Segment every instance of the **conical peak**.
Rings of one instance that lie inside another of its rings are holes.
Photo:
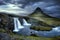
[[[35,9],[40,11],[41,9],[38,7]]]

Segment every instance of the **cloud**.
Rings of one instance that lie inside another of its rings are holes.
[[[7,14],[15,15],[22,16],[26,16],[28,13],[29,12],[24,9],[20,8],[17,6],[13,4],[7,4],[9,5],[4,5],[0,6],[0,12],[3,12]]]
[[[60,4],[59,6],[60,2],[59,4],[60,1],[56,0],[48,0],[50,1],[46,0],[42,0],[42,1],[31,3],[33,4],[29,5],[25,6],[26,7],[28,7],[29,9],[29,6],[30,6],[30,11],[31,10],[36,9],[37,7],[41,7],[39,8],[46,14],[52,17],[60,18]]]
[[[15,4],[17,3],[16,7],[17,6],[22,9],[20,11],[23,9],[27,11],[28,13],[28,15],[32,13],[37,7],[41,7],[39,8],[46,14],[53,17],[60,18],[60,1],[58,0],[15,0],[17,1],[9,0],[4,0],[6,3]],[[13,1],[13,2],[12,3],[12,1]]]

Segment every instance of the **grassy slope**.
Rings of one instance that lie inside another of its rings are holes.
[[[36,19],[37,20],[42,21],[50,25],[55,25],[56,26],[60,25],[60,19],[49,17],[45,15],[38,11],[36,12],[31,15],[30,14],[30,18]]]

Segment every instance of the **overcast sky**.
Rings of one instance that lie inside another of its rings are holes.
[[[50,16],[60,18],[60,0],[14,0],[16,1],[12,0],[3,0],[3,3],[1,0],[0,1],[0,5],[1,3],[2,2],[2,4],[7,3],[18,4],[18,8],[19,7],[25,10],[26,10],[30,13],[32,13],[37,7],[41,7],[39,8],[46,14]]]

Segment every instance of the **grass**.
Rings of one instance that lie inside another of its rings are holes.
[[[49,25],[60,26],[60,19],[51,17],[45,15],[39,11],[36,12],[31,15],[30,14],[30,18],[38,20],[43,22]]]
[[[26,36],[20,35],[10,32],[9,34],[12,39],[13,40],[59,40],[60,38],[60,36],[52,38],[43,37],[39,36],[41,37],[33,36]],[[7,33],[6,30],[2,29],[0,29],[0,32],[5,33]]]

